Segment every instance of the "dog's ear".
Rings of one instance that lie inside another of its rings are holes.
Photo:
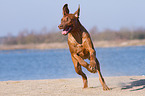
[[[78,10],[74,13],[75,17],[79,17],[80,11],[80,6],[79,4]]]
[[[69,14],[68,4],[65,4],[63,7],[63,15],[65,15]]]

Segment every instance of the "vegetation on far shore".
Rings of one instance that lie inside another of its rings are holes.
[[[43,29],[38,32],[39,31],[30,31],[26,30],[20,31],[18,35],[16,36],[12,36],[14,35],[8,34],[8,35],[4,37],[0,37],[0,45],[18,45],[35,44],[53,43],[55,42],[59,43],[66,42],[67,40],[67,36],[64,36],[60,33],[62,32],[53,31],[49,31],[45,28],[43,28]],[[93,27],[93,28],[89,30],[89,32],[93,41],[95,42],[96,41],[117,41],[124,40],[122,41],[127,40],[140,40],[145,39],[145,28],[136,28],[132,29],[126,28],[122,28],[119,30],[115,30],[107,29],[103,31],[99,31],[96,27]]]

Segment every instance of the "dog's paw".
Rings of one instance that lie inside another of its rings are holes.
[[[104,87],[103,85],[103,89],[104,91],[111,90],[106,84]]]
[[[91,63],[88,67],[89,71],[92,73],[96,73],[97,71],[97,67],[96,66],[92,66]]]
[[[92,70],[93,73],[96,73],[97,71],[97,65],[95,61],[93,60],[91,61],[90,62],[89,69]]]

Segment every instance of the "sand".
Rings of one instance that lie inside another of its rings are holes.
[[[56,79],[40,80],[31,80],[13,81],[0,81],[0,96],[145,96],[145,76],[122,76],[120,77],[105,77],[105,78],[107,85],[113,90],[107,91],[103,91],[99,81],[98,78],[88,78],[88,83],[89,87],[85,89],[82,88],[83,84],[81,78],[60,79]]]

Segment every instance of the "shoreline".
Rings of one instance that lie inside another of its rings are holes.
[[[33,44],[17,45],[0,45],[0,50],[10,50],[25,49],[38,49],[42,50],[49,49],[68,49],[68,45],[67,42],[58,43],[56,42],[54,43],[49,43],[37,44]],[[112,41],[94,41],[93,43],[95,48],[101,48],[116,47],[121,47],[136,46],[145,46],[145,39],[141,40],[128,40]]]
[[[36,80],[30,80],[12,81],[0,81],[0,95],[3,96],[144,96],[145,92],[145,87],[144,89],[145,83],[145,76],[118,76],[116,77],[104,77],[105,80],[107,84],[112,90],[108,91],[103,91],[98,77],[96,78],[88,78],[88,88],[84,89],[82,88],[83,84],[82,80],[81,78],[77,78],[59,79],[54,79]]]

